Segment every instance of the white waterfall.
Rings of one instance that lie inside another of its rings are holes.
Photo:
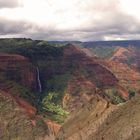
[[[40,94],[42,91],[42,87],[40,79],[40,74],[38,66],[36,69],[37,69],[37,80],[39,91]]]

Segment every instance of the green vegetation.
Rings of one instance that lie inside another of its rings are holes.
[[[37,101],[36,103],[37,97],[37,93],[34,92],[29,89],[29,88],[19,84],[13,81],[10,81],[8,80],[3,83],[6,84],[7,88],[9,86],[10,87],[10,91],[13,96],[17,96],[22,98],[29,102],[34,106],[37,106]]]
[[[0,39],[0,52],[16,53],[31,58],[33,62],[33,58],[35,60],[40,59],[44,59],[44,56],[49,57],[47,56],[58,57],[56,56],[62,55],[61,47],[62,49],[63,47],[64,46],[60,47],[55,47],[58,45],[52,45],[49,43],[42,41],[34,41],[30,39],[22,39],[18,38],[20,39]]]
[[[130,99],[135,96],[136,92],[136,90],[132,89],[131,89],[127,92],[129,93],[129,97]]]
[[[71,79],[72,75],[70,73],[66,73],[61,75],[56,75],[54,76],[49,80],[47,82],[46,90],[44,91],[43,98],[41,105],[41,106],[40,110],[41,109],[40,113],[44,115],[44,117],[52,120],[57,122],[58,123],[63,123],[64,119],[67,117],[68,113],[68,112],[63,109],[61,104],[63,99],[64,94],[67,84],[67,82]]]
[[[105,89],[105,94],[113,103],[117,104],[125,102],[125,101],[126,100],[121,97],[116,89],[107,89],[106,91]]]
[[[47,94],[44,98],[42,102],[42,107],[43,105],[42,109],[44,113],[44,117],[47,118],[51,119],[52,121],[52,119],[57,122],[59,123],[63,123],[64,119],[67,117],[68,113],[68,112],[63,109],[62,106],[57,104],[56,101],[57,103],[57,98],[58,94],[54,92],[51,92]]]
[[[46,92],[53,92],[57,93],[57,97],[56,101],[59,105],[60,104],[63,98],[64,94],[64,92],[66,88],[68,82],[72,77],[73,76],[69,73],[64,73],[66,74],[57,75],[53,76],[50,80],[47,81],[47,87]]]
[[[116,46],[102,46],[104,47],[100,46],[96,46],[98,47],[93,47],[92,49],[93,53],[102,58],[110,58],[111,57],[113,53],[117,48]]]
[[[34,41],[30,39],[24,39],[17,38],[19,39],[0,39],[0,52],[11,53],[11,54],[15,53],[29,58],[34,66],[36,66],[39,68],[40,74],[41,83],[43,88],[43,92],[40,95],[28,88],[24,86],[19,83],[21,74],[17,72],[17,79],[15,80],[7,79],[4,77],[11,77],[9,76],[12,72],[8,71],[4,73],[0,72],[0,82],[10,86],[11,90],[11,93],[15,96],[19,96],[23,98],[39,109],[38,113],[42,114],[47,118],[51,119],[57,122],[62,123],[67,115],[68,111],[67,113],[62,107],[62,100],[64,96],[65,90],[67,87],[68,81],[73,77],[73,73],[77,67],[72,61],[73,60],[64,60],[63,53],[64,48],[67,42],[51,42],[36,40]],[[99,46],[100,47],[96,47],[96,46],[92,48],[93,52],[97,55],[104,58],[110,57],[116,48],[116,47],[107,46],[103,47]],[[110,98],[112,102],[119,103],[124,102],[124,99],[118,95],[117,91],[113,89],[111,90],[106,91],[106,96]],[[91,77],[91,72],[86,67],[84,68],[79,70],[80,74],[91,80],[93,79],[97,86],[100,86],[100,83],[98,83],[98,77],[94,74],[93,73]],[[75,95],[77,91],[80,91],[79,87],[77,86],[75,90],[72,94]],[[133,95],[134,97],[134,92],[130,91],[130,99]],[[81,91],[83,92],[87,92],[88,90],[86,91]],[[21,67],[16,66],[19,68]]]
[[[1,78],[0,82],[4,83],[4,84],[6,87],[10,87],[10,91],[13,96],[17,96],[22,98],[29,102],[34,106],[38,108],[39,112],[38,113],[43,115],[46,119],[49,119],[55,121],[59,123],[62,123],[67,116],[68,112],[67,112],[62,108],[61,103],[64,93],[65,85],[66,87],[66,82],[70,76],[69,74],[65,74],[58,77],[57,76],[50,80],[48,84],[48,89],[51,91],[59,91],[59,93],[55,92],[51,92],[47,94],[44,93],[43,96],[43,101],[39,100],[39,94],[36,93],[32,91],[28,88],[21,85],[13,81],[7,80],[8,79],[3,79]]]
[[[26,87],[25,87],[19,83],[20,73],[17,73],[17,80],[12,81],[14,80],[8,79],[0,80],[3,83],[5,83],[11,87],[11,92],[13,95],[17,95],[23,98],[28,101],[39,109],[38,113],[42,114],[44,112],[41,112],[43,106],[43,111],[45,110],[45,106],[43,105],[42,107],[42,102],[49,96],[46,93],[54,92],[58,94],[55,95],[55,104],[54,109],[59,110],[61,107],[62,109],[61,105],[62,99],[64,95],[64,91],[67,85],[67,82],[71,76],[70,72],[67,72],[65,75],[63,71],[62,74],[57,75],[57,71],[61,71],[62,66],[64,65],[62,60],[64,45],[67,43],[50,43],[46,41],[42,41],[38,40],[39,41],[34,41],[30,39],[25,39],[18,38],[16,39],[0,39],[0,52],[3,52],[13,54],[18,54],[29,58],[34,66],[35,66],[39,67],[40,73],[40,77],[43,89],[43,91],[40,95],[31,90]],[[56,115],[51,114],[52,120],[59,120],[61,115],[63,119],[63,115],[58,112],[55,113],[57,114],[53,113]],[[9,76],[6,75],[9,74],[9,71],[2,73],[4,78]],[[47,77],[47,73],[48,71],[52,72],[48,75],[51,77]],[[51,103],[51,99],[49,103],[50,105]],[[62,123],[62,118],[61,121]]]

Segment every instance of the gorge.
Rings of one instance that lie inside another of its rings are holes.
[[[78,42],[78,45],[74,43],[68,42],[65,43],[57,42],[57,45],[51,42],[47,42],[38,40],[24,39],[0,39],[0,106],[1,110],[0,117],[1,118],[0,123],[0,139],[7,140],[10,136],[10,139],[33,140],[52,140],[56,139],[61,140],[103,140],[112,140],[117,139],[117,133],[120,129],[123,131],[118,133],[119,138],[136,140],[139,136],[139,111],[139,95],[140,85],[139,56],[140,52],[138,46],[123,46],[119,47],[110,45],[103,51],[103,47],[96,46],[92,46],[92,43],[86,43]],[[131,56],[127,54],[130,50],[134,53]],[[106,53],[110,54],[109,56],[101,55]],[[131,117],[133,119],[132,123],[127,123],[131,121]],[[131,64],[127,62],[131,59]],[[134,124],[137,126],[133,128]],[[127,133],[129,134],[127,138]]]

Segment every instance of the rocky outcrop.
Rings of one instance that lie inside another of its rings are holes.
[[[97,97],[97,98],[93,100],[75,113],[63,126],[60,131],[58,135],[57,140],[133,140],[131,139],[136,140],[140,139],[140,123],[139,119],[140,115],[139,109],[140,111],[140,97],[136,97],[126,103],[122,104],[116,106],[108,103],[108,102],[104,100],[99,97]]]
[[[31,120],[26,114],[24,109],[20,107],[19,106],[10,96],[6,96],[6,94],[0,93],[0,130],[0,139],[2,140],[6,140],[10,139],[10,140],[14,139],[29,140],[44,140],[44,137],[48,135],[49,135],[48,127],[47,126],[43,121],[42,119],[37,120],[37,122],[35,126],[33,125]],[[49,138],[45,140],[51,140]]]
[[[98,120],[103,113],[110,107],[110,104],[105,100],[98,96],[97,96],[94,98],[80,109],[75,111],[75,112],[62,127],[58,135],[58,139],[63,140],[79,140],[83,139],[86,140],[86,137],[92,133],[88,128],[91,123],[96,122],[96,125],[93,127],[92,128],[93,132],[96,131],[99,126],[99,124],[97,124],[101,121],[98,121]],[[85,128],[85,135],[80,132],[83,132]],[[79,132],[81,133],[80,135],[79,136]],[[115,107],[114,105],[113,107]]]
[[[78,76],[78,75],[73,78],[73,79],[69,81],[67,88],[66,87],[65,94],[63,100],[63,107],[69,111],[69,112],[73,112],[74,111],[78,108],[80,107],[85,103],[89,102],[91,98],[93,98],[98,92],[97,93],[98,88],[96,86],[94,82],[92,82],[84,77],[85,76]]]
[[[37,79],[36,70],[34,66],[30,63],[29,59],[20,55],[14,54],[12,54],[0,53],[0,70],[1,78],[3,78],[3,77],[7,80],[15,81],[16,82],[22,84],[22,85],[32,89],[37,89]],[[1,88],[3,87],[2,84],[4,83],[1,83]]]
[[[47,121],[46,123],[49,129],[49,132],[54,135],[54,138],[56,136],[61,127],[62,126],[56,123],[51,121]]]

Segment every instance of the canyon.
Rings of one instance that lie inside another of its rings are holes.
[[[52,140],[56,139],[61,140],[101,140],[112,140],[117,139],[117,131],[123,130],[118,134],[118,138],[127,139],[135,139],[139,138],[138,131],[139,126],[139,121],[138,117],[140,85],[139,56],[139,51],[137,46],[131,46],[127,43],[123,46],[109,46],[104,50],[99,45],[92,47],[91,43],[72,42],[59,42],[55,43],[28,39],[0,39],[0,98],[1,102],[0,106],[2,110],[0,116],[0,127],[3,129],[0,129],[0,138],[3,140],[11,139],[32,140]],[[111,55],[105,56],[107,55],[100,55],[106,53]],[[136,127],[132,127],[136,123],[138,124]],[[132,123],[128,124],[131,120],[132,117]],[[122,127],[126,125],[126,129]],[[15,131],[20,127],[19,131]],[[9,132],[5,132],[7,128]],[[22,137],[25,133],[26,137]],[[17,119],[21,116],[20,120]],[[26,130],[26,124],[28,129]],[[8,119],[8,114],[10,114]]]

